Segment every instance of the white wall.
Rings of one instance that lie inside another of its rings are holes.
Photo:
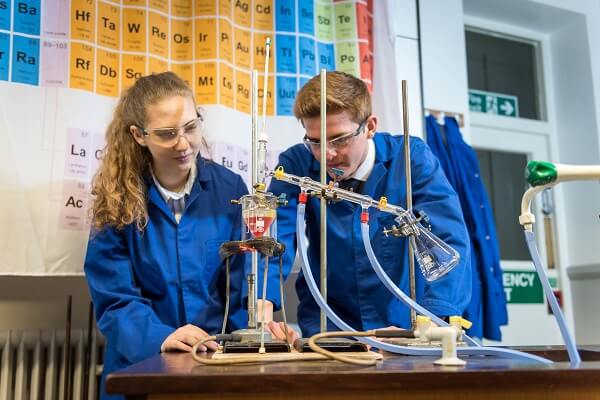
[[[419,48],[416,9],[416,0],[398,0],[396,1],[378,1],[374,3],[374,65],[373,109],[379,120],[378,130],[399,134],[403,132],[402,117],[401,80],[407,80],[408,118],[408,127],[411,135],[423,137],[423,131],[421,91],[421,82],[419,66]],[[394,58],[394,62],[377,62],[377,60],[389,58],[391,54]]]
[[[552,35],[552,50],[553,80],[555,87],[555,97],[557,162],[569,164],[598,164],[599,157],[598,144],[598,129],[594,90],[592,84],[592,69],[588,38],[586,34],[587,26],[585,16],[581,15],[571,21],[559,31]],[[568,265],[587,264],[600,261],[600,254],[597,250],[597,242],[600,235],[600,224],[597,218],[599,207],[593,199],[600,199],[600,189],[597,184],[583,183],[570,183],[563,188],[563,199],[565,206],[565,238],[568,242],[567,259]]]
[[[423,95],[425,108],[461,113],[465,116],[465,127],[462,133],[468,141],[469,137],[468,90],[465,39],[464,34],[462,0],[427,0],[420,2],[420,21],[423,79]]]

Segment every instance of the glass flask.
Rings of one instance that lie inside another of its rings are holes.
[[[448,245],[438,237],[423,227],[420,223],[416,223],[416,233],[410,236],[409,239],[413,248],[415,257],[423,275],[427,281],[433,281],[438,279],[452,270],[458,263],[460,256],[458,252]]]
[[[276,217],[277,197],[269,193],[259,193],[252,195],[246,195],[241,198],[243,227],[242,228],[242,240],[265,237],[269,237],[276,238]]]

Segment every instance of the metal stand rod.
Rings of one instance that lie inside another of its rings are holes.
[[[260,135],[258,131],[258,92],[259,88],[258,79],[258,72],[255,68],[252,71],[251,92],[252,90],[251,105],[251,119],[252,123],[251,130],[252,135],[251,152],[252,165],[251,180],[252,185],[251,194],[256,195],[258,187],[260,191],[265,191],[266,165],[266,158],[267,136],[265,131],[266,123],[268,78],[271,38],[267,36],[265,46],[266,51],[265,58],[264,81],[262,112],[262,123]],[[248,288],[248,330],[258,328],[257,317],[257,309],[258,299],[256,282],[258,275],[258,255],[256,251],[253,251],[251,257],[251,273],[247,276]]]
[[[251,148],[252,170],[251,182],[252,186],[252,191],[257,183],[258,177],[257,152],[257,131],[258,109],[258,72],[255,68],[252,72],[252,76],[251,89],[252,93],[251,106]]]
[[[404,149],[405,163],[406,200],[406,208],[408,211],[412,211],[412,194],[411,171],[410,145],[409,132],[408,108],[407,93],[407,81],[402,79],[402,96],[403,118]],[[408,243],[409,280],[410,298],[414,301],[416,301],[416,283],[414,259],[414,250],[409,240]],[[416,311],[412,308],[410,313],[411,321],[411,326],[414,330],[416,326]]]
[[[321,68],[320,77],[320,93],[321,97],[320,116],[320,176],[321,184],[325,185],[327,182],[327,159],[326,124],[326,100],[327,96],[326,83],[326,70]],[[327,300],[327,208],[327,200],[321,196],[320,203],[320,291],[326,303]],[[320,310],[320,330],[322,334],[327,331],[327,316],[323,309]],[[303,232],[298,233],[303,235]]]
[[[251,178],[252,189],[253,193],[258,182],[257,145],[257,132],[258,110],[258,70],[252,70],[252,81],[251,121],[251,131],[252,135],[251,146],[252,167]],[[257,292],[255,283],[258,271],[258,257],[255,250],[251,255],[251,273],[247,276],[248,290],[248,328],[257,328],[257,311],[256,307],[257,301]]]
[[[267,171],[266,162],[267,145],[266,122],[266,118],[268,95],[268,78],[270,54],[271,38],[267,36],[265,44],[265,64],[263,86],[262,121],[260,134],[258,136],[258,142],[257,161],[258,165],[257,180],[259,185],[264,185]],[[260,190],[266,190],[263,186]]]

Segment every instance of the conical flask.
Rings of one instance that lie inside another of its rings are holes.
[[[458,263],[460,256],[455,250],[435,235],[426,229],[418,222],[415,227],[417,228],[416,233],[410,236],[409,239],[414,251],[415,256],[423,275],[427,281],[433,281],[438,279],[446,274],[454,268]]]

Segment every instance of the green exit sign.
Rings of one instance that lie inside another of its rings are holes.
[[[518,108],[518,98],[515,96],[476,90],[469,90],[469,107],[470,111],[513,117],[519,117]]]
[[[529,304],[539,304],[544,303],[544,295],[540,279],[535,271],[503,271],[503,285],[506,297],[508,303]]]

